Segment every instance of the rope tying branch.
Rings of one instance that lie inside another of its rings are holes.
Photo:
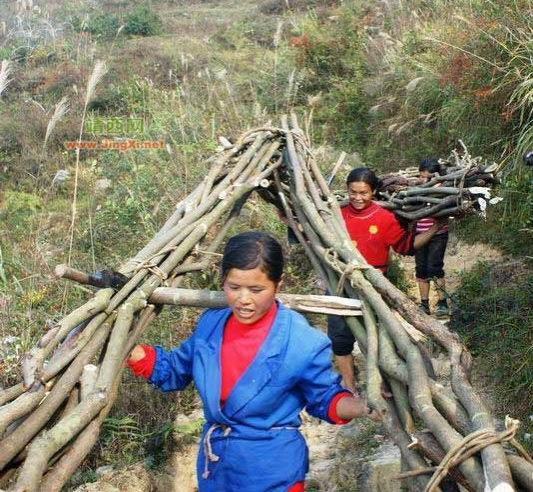
[[[139,260],[133,259],[131,261],[134,266],[133,273],[136,273],[144,269],[150,272],[155,275],[163,281],[167,280],[168,274],[160,269],[157,262],[151,261],[172,252],[176,250],[178,246],[171,246],[165,248],[143,260]]]
[[[435,492],[443,479],[449,473],[450,469],[456,467],[460,464],[486,447],[496,443],[510,442],[512,445],[519,426],[519,421],[506,416],[505,423],[506,429],[499,433],[489,429],[484,429],[473,432],[465,437],[460,443],[448,452],[441,463],[436,468],[435,472],[428,483],[424,492]]]
[[[164,281],[168,278],[168,274],[164,272],[160,269],[156,263],[151,263],[146,260],[140,261],[134,260],[132,261],[138,265],[132,270],[136,273],[141,270],[144,269],[155,275]]]

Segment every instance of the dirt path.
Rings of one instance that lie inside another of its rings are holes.
[[[462,273],[471,269],[477,262],[482,261],[493,262],[502,258],[502,253],[497,249],[483,243],[468,244],[452,236],[450,236],[445,258],[446,289],[449,294],[453,294],[459,286]],[[409,297],[417,301],[419,300],[418,288],[415,279],[415,261],[414,257],[401,257],[400,260],[402,266],[411,282],[410,288],[408,292]],[[430,293],[430,303],[433,307],[437,300],[437,294],[433,287]]]

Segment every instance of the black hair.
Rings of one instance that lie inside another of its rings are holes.
[[[431,174],[438,173],[439,175],[443,172],[441,166],[436,158],[426,158],[421,160],[419,167],[419,171],[426,171],[430,173]]]
[[[225,247],[221,266],[222,274],[222,278],[225,279],[231,269],[250,270],[259,267],[266,274],[269,279],[275,283],[279,283],[282,277],[284,264],[284,259],[282,246],[274,237],[267,233],[260,231],[251,231],[235,235],[228,240]]]
[[[374,172],[369,168],[365,167],[353,168],[348,175],[346,180],[346,184],[348,185],[353,182],[362,182],[367,183],[371,187],[372,191],[376,191],[380,185],[380,181]]]

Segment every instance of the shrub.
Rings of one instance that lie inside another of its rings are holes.
[[[83,20],[76,16],[72,19],[72,24],[75,31],[82,32],[88,32],[97,38],[110,39],[116,36],[121,24],[119,17],[115,14],[111,13],[102,13],[92,17],[90,17],[86,20]]]
[[[14,219],[16,217],[26,217],[34,213],[42,207],[42,202],[41,198],[35,195],[23,192],[11,191],[6,191],[2,205],[2,212]]]
[[[160,16],[147,5],[143,4],[136,7],[125,17],[125,32],[130,35],[149,36],[160,34],[162,30],[162,25]]]
[[[271,15],[279,15],[289,11],[303,11],[315,8],[327,7],[340,2],[337,0],[290,0],[289,2],[286,0],[264,0],[259,7],[259,11],[264,14]]]
[[[86,19],[82,19],[78,16],[74,17],[71,22],[75,31],[82,32],[88,32],[97,38],[106,39],[112,39],[117,36],[122,25],[124,26],[124,33],[131,36],[135,35],[140,36],[153,36],[162,33],[162,24],[161,19],[158,13],[151,9],[150,5],[142,4],[137,6],[123,17],[115,13],[103,13],[90,16]]]

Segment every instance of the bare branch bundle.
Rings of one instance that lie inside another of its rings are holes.
[[[250,130],[210,160],[210,171],[196,189],[180,203],[158,233],[136,255],[120,266],[119,272],[104,271],[89,275],[66,268],[57,268],[57,275],[100,288],[93,298],[61,320],[26,356],[23,365],[24,381],[0,392],[0,483],[14,491],[60,490],[90,451],[119,390],[123,362],[146,327],[157,316],[156,302],[183,305],[200,302],[196,293],[176,290],[186,276],[208,267],[251,192],[255,191],[279,208],[302,245],[318,275],[324,279],[330,290],[364,305],[363,318],[352,316],[345,318],[367,357],[367,389],[371,406],[382,414],[386,429],[399,448],[412,473],[405,475],[421,491],[431,482],[426,472],[437,456],[445,456],[462,443],[465,437],[478,430],[494,434],[494,422],[489,410],[470,385],[468,378],[471,357],[457,336],[423,313],[379,272],[368,265],[347,236],[337,202],[321,174],[295,116],[283,117],[281,128],[267,127]],[[462,460],[450,475],[471,491],[493,490],[497,485],[512,488],[511,471],[520,484],[532,466],[521,456],[505,455],[501,442],[490,442]],[[434,205],[433,199],[450,202],[463,192],[448,192],[466,184],[468,175],[443,182],[435,194],[431,182],[397,192],[399,198],[405,201],[420,197]],[[425,337],[444,349],[451,360],[452,387],[436,382],[428,352],[423,345]],[[426,446],[413,447],[412,439],[423,429],[428,429],[437,455]],[[380,392],[381,381],[387,381],[395,398],[385,401]],[[307,298],[296,298],[298,309],[316,309]],[[204,294],[203,303],[222,302],[216,294]],[[361,314],[352,300],[349,306],[353,313]]]
[[[502,198],[496,196],[492,197],[493,187],[500,182],[496,176],[497,164],[484,164],[481,157],[472,158],[465,146],[462,152],[453,151],[448,160],[440,162],[444,170],[442,175],[434,175],[428,182],[418,177],[418,171],[415,167],[384,175],[380,177],[381,184],[379,191],[380,205],[390,210],[403,219],[414,221],[429,217],[458,217],[474,213],[484,217],[488,206],[497,204]]]

